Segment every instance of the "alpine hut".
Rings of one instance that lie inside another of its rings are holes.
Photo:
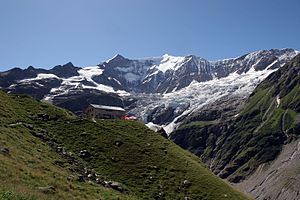
[[[120,119],[126,116],[126,111],[121,107],[111,106],[101,105],[91,104],[86,108],[85,112],[90,118],[109,119]]]

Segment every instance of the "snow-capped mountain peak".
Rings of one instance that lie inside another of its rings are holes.
[[[172,131],[177,125],[181,118],[209,102],[228,95],[237,95],[246,96],[268,75],[282,66],[296,56],[299,52],[292,49],[272,49],[253,52],[236,58],[225,59],[212,62],[200,57],[192,55],[184,56],[174,56],[166,54],[160,57],[137,59],[129,59],[117,54],[112,58],[96,66],[91,66],[82,68],[76,67],[71,63],[56,66],[50,70],[30,68],[26,69],[13,69],[6,72],[0,73],[0,87],[12,92],[30,94],[40,99],[53,100],[53,102],[60,106],[62,102],[80,101],[96,103],[100,101],[101,103],[119,102],[115,105],[124,106],[124,96],[130,96],[133,100],[129,100],[135,102],[131,108],[131,112],[147,122],[152,122],[165,127],[168,132]],[[69,108],[72,104],[63,103],[63,106]],[[104,101],[100,99],[110,99]]]
[[[126,58],[119,54],[114,55],[112,58],[111,58],[106,61],[104,62],[106,63],[110,63],[108,62],[114,61],[118,62],[118,61],[126,59]]]
[[[167,54],[165,54],[164,56],[163,54],[162,61],[161,59],[160,63],[157,67],[157,69],[165,73],[168,70],[174,70],[179,69],[177,68],[181,66],[180,65],[184,62],[186,58],[184,57],[175,56],[171,56]]]

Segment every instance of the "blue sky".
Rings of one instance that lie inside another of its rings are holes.
[[[162,55],[166,53],[174,55],[184,55],[193,54],[212,60],[233,57],[249,52],[261,49],[279,48],[290,47],[300,50],[300,0],[295,0],[0,0],[0,71],[17,66],[24,68],[30,65],[48,68],[71,61],[78,66],[94,65],[106,60],[118,53],[130,58],[137,58]]]

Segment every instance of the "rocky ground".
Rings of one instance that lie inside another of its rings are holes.
[[[244,191],[250,195],[254,198],[258,200],[271,200],[275,199],[288,200],[296,200],[300,199],[300,194],[299,190],[300,186],[300,173],[299,175],[300,167],[300,139],[284,146],[282,151],[276,159],[270,163],[260,165],[253,175],[244,181],[235,185],[240,189]]]

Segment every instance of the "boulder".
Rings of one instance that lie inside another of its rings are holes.
[[[116,182],[112,181],[113,182],[109,182],[109,186],[112,188],[121,192],[124,190],[121,184],[121,183]]]
[[[21,122],[16,122],[18,123],[9,124],[9,127],[14,127],[24,124]]]
[[[33,130],[34,128],[35,127],[31,124],[25,124],[25,127],[29,129],[29,130]]]
[[[96,180],[97,176],[98,176],[94,169],[90,170],[88,170],[87,175],[88,178],[92,180]]]
[[[91,153],[86,150],[81,150],[79,154],[79,157],[84,158],[89,158],[91,155]]]
[[[75,179],[76,178],[72,175],[71,175],[67,177],[67,180],[70,181],[74,181]]]
[[[192,183],[188,180],[184,180],[183,183],[183,184],[185,187],[189,187],[191,184]]]
[[[44,141],[48,141],[51,139],[49,137],[42,133],[38,132],[32,132],[32,135]]]
[[[115,141],[114,144],[115,146],[120,147],[124,144],[123,143],[122,141]]]
[[[46,114],[38,114],[37,116],[39,120],[45,121],[49,121],[50,120],[50,116]]]
[[[84,182],[85,180],[84,176],[82,175],[78,175],[78,181],[80,182]]]
[[[38,187],[37,189],[42,192],[46,194],[52,194],[56,192],[56,190],[54,186],[47,186],[45,187]]]
[[[0,147],[0,153],[4,154],[5,155],[9,155],[10,153],[10,152],[9,148],[1,146]]]

